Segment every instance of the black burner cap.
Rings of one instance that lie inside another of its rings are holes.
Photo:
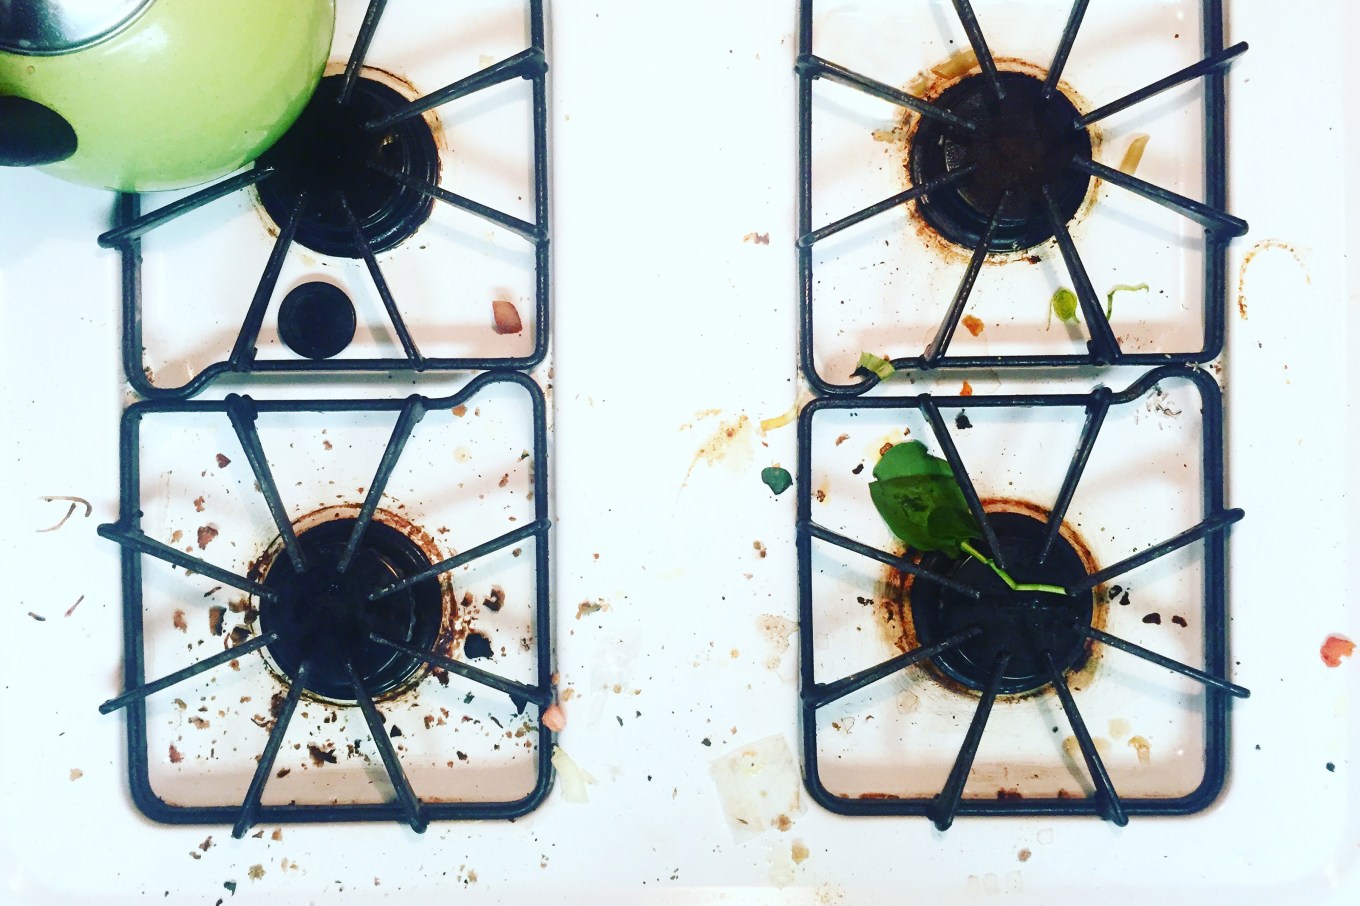
[[[289,349],[306,358],[317,360],[330,358],[342,352],[353,339],[356,327],[356,316],[353,304],[343,290],[329,283],[314,281],[299,285],[287,294],[281,304],[278,317],[279,335]]]
[[[917,209],[926,222],[947,240],[972,249],[979,242],[1006,193],[1011,192],[988,248],[993,251],[1014,251],[1032,247],[1052,238],[1043,189],[1050,191],[1064,224],[1076,214],[1087,192],[1090,177],[1066,165],[1074,158],[1090,160],[1093,147],[1087,130],[1074,127],[1081,114],[1059,90],[1044,101],[1041,80],[1024,73],[1005,71],[998,74],[1005,96],[998,102],[987,79],[980,74],[967,77],[943,91],[934,104],[979,126],[973,134],[926,118],[921,120],[910,143],[909,168],[913,185],[924,185],[966,167],[975,167],[967,177],[917,200]]]
[[[294,240],[322,254],[354,258],[362,257],[341,201],[347,202],[374,254],[394,247],[416,232],[430,215],[434,199],[382,172],[382,168],[400,172],[428,185],[439,182],[439,147],[423,116],[413,116],[384,129],[369,132],[364,125],[410,104],[408,100],[395,90],[375,80],[358,78],[346,105],[337,103],[343,76],[324,77],[298,120],[273,147],[260,157],[257,165],[274,167],[276,172],[257,185],[261,202],[277,225],[285,224],[304,191],[309,199]]]
[[[357,520],[346,517],[323,523],[300,534],[299,539],[308,570],[300,574],[286,551],[279,551],[262,584],[276,592],[278,599],[260,601],[260,632],[277,632],[280,638],[266,647],[274,662],[290,679],[304,660],[311,664],[306,684],[308,691],[334,700],[353,701],[355,696],[346,665],[352,661],[369,694],[377,696],[407,681],[422,666],[422,661],[370,640],[370,633],[424,650],[432,650],[443,623],[443,597],[438,580],[429,579],[373,602],[367,596],[431,565],[419,547],[400,531],[377,521],[370,522],[348,570],[342,573],[338,566]]]
[[[984,690],[999,652],[1004,648],[1012,654],[998,691],[1009,695],[1039,689],[1051,682],[1045,656],[1051,656],[1059,672],[1074,668],[1083,663],[1088,645],[1073,623],[1090,625],[1094,611],[1094,594],[1090,592],[1070,597],[1047,593],[1011,591],[987,565],[969,556],[953,560],[941,554],[930,554],[920,564],[983,593],[979,600],[921,579],[913,582],[910,595],[911,613],[920,645],[928,646],[975,625],[983,631],[970,640],[933,658],[934,665],[950,678],[973,690]],[[1059,535],[1044,563],[1037,563],[1047,524],[1027,514],[998,512],[988,514],[1009,574],[1019,583],[1051,584],[1065,587],[1082,581],[1088,574],[1078,550]]]

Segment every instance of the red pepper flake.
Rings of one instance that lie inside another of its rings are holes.
[[[974,391],[970,382],[965,379],[962,384],[960,395],[966,397],[972,396]]]
[[[172,764],[177,764],[183,761],[183,755],[173,744],[169,744],[169,759]]]
[[[969,332],[974,337],[978,336],[985,328],[985,323],[973,315],[967,315],[962,320],[963,325]]]
[[[224,468],[232,462],[228,457],[221,453],[217,453],[215,457],[219,468]]]
[[[522,320],[516,307],[512,302],[505,300],[496,300],[492,301],[494,322],[493,329],[498,334],[519,334],[523,329]]]
[[[836,438],[835,442],[835,446],[839,446],[851,438],[849,434],[842,434]]]
[[[1320,648],[1320,656],[1328,668],[1335,668],[1340,666],[1343,659],[1349,658],[1355,652],[1356,644],[1344,636],[1333,634],[1328,637]]]

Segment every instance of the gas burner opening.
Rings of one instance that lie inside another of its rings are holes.
[[[1012,591],[986,564],[968,555],[954,560],[942,554],[929,554],[920,565],[982,592],[980,600],[926,581],[914,581],[910,593],[911,615],[920,645],[928,647],[972,626],[982,631],[969,640],[934,657],[931,662],[942,674],[972,690],[984,691],[1000,651],[1007,650],[1011,656],[997,691],[1003,694],[1021,694],[1039,691],[1051,683],[1046,657],[1051,657],[1060,673],[1080,669],[1088,655],[1088,642],[1076,625],[1091,626],[1095,613],[1094,592],[1067,597],[1050,593]],[[990,512],[989,517],[1008,571],[1018,582],[1072,586],[1089,575],[1082,554],[1060,532],[1046,558],[1038,562],[1047,530],[1046,522],[1020,512]]]
[[[917,210],[926,223],[948,241],[971,249],[978,245],[999,209],[999,219],[986,247],[993,252],[1011,252],[1030,248],[1053,238],[1044,190],[1048,188],[1063,223],[1070,221],[1083,203],[1091,177],[1067,165],[1073,159],[1091,160],[1093,140],[1086,129],[1073,127],[1081,113],[1059,90],[1045,101],[1042,80],[1023,72],[1001,71],[998,76],[1005,95],[998,101],[987,79],[980,74],[968,76],[944,90],[934,102],[936,106],[978,125],[976,133],[965,133],[931,119],[921,119],[911,139],[908,160],[911,182],[919,187],[971,166],[971,174],[917,199]]]
[[[344,207],[347,203],[372,254],[392,249],[415,233],[431,214],[434,199],[413,186],[382,172],[383,168],[404,174],[419,184],[436,185],[439,174],[439,152],[436,140],[423,116],[412,116],[382,130],[366,131],[365,124],[407,106],[410,101],[394,89],[373,79],[358,77],[347,104],[337,103],[344,76],[324,77],[307,107],[286,134],[258,160],[259,167],[273,167],[275,172],[257,185],[261,203],[279,228],[289,222],[303,193],[308,199],[296,229],[295,242],[322,254],[352,258],[365,257]]]
[[[367,596],[432,565],[419,546],[400,531],[376,520],[370,522],[347,570],[340,571],[340,563],[357,519],[338,518],[302,531],[297,538],[308,569],[300,573],[286,551],[278,551],[262,582],[279,597],[260,601],[260,633],[277,632],[278,638],[266,648],[276,667],[291,679],[304,661],[310,662],[305,691],[332,700],[352,703],[356,700],[347,665],[352,662],[368,694],[377,697],[404,684],[424,665],[421,660],[371,640],[370,633],[423,650],[432,650],[443,624],[443,596],[439,580],[432,578],[372,602]]]

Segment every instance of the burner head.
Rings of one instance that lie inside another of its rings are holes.
[[[313,281],[299,285],[287,294],[281,304],[278,317],[279,334],[284,343],[294,352],[303,357],[315,360],[328,359],[342,352],[352,340],[356,329],[356,314],[353,304],[343,290],[329,283]]]
[[[1090,160],[1093,146],[1087,130],[1072,127],[1081,114],[1059,90],[1048,101],[1042,100],[1042,80],[1024,73],[1007,71],[998,73],[1005,97],[998,101],[984,75],[968,76],[943,91],[933,103],[979,126],[975,133],[967,133],[922,117],[910,142],[909,171],[913,185],[924,185],[970,165],[976,169],[957,182],[917,200],[917,209],[925,221],[945,239],[970,249],[976,246],[1007,191],[1011,192],[988,248],[993,251],[1008,252],[1030,248],[1052,238],[1043,190],[1047,185],[1064,223],[1071,220],[1084,200],[1091,178],[1065,165],[1075,157]]]
[[[1091,626],[1096,602],[1092,591],[1069,597],[1046,593],[1012,592],[987,565],[969,556],[954,561],[941,554],[929,554],[920,565],[983,592],[979,600],[922,580],[913,581],[910,598],[911,613],[920,646],[929,646],[973,625],[983,629],[980,635],[933,658],[933,664],[947,676],[969,688],[984,690],[1000,649],[1010,650],[1011,657],[999,690],[1002,694],[1018,694],[1039,690],[1050,683],[1045,654],[1051,656],[1060,672],[1080,667],[1087,654],[1087,639],[1072,626],[1076,620]],[[988,514],[1009,573],[1018,582],[1066,586],[1084,580],[1088,573],[1079,552],[1059,534],[1043,564],[1037,562],[1047,528],[1043,521],[1021,513],[993,512]]]
[[[260,200],[276,224],[286,224],[301,193],[306,192],[309,199],[294,241],[325,255],[358,258],[362,256],[340,202],[345,198],[374,254],[394,247],[416,232],[430,215],[434,199],[378,171],[375,166],[399,171],[428,184],[437,184],[439,173],[438,145],[423,116],[415,116],[380,131],[366,132],[364,124],[407,105],[409,101],[395,90],[375,80],[358,78],[346,105],[336,103],[343,76],[323,78],[307,107],[287,133],[259,159],[258,165],[275,167],[275,173],[257,185]]]
[[[370,523],[347,571],[341,574],[338,566],[357,519],[341,517],[302,532],[298,539],[309,569],[299,574],[285,550],[277,554],[262,583],[278,594],[277,600],[260,601],[260,632],[277,632],[280,637],[266,648],[278,668],[291,678],[304,660],[312,662],[306,690],[329,699],[353,702],[355,698],[346,663],[352,661],[370,695],[378,696],[408,681],[424,662],[372,641],[370,633],[424,650],[432,650],[443,623],[443,601],[439,581],[433,578],[370,603],[367,595],[431,565],[421,549],[403,533],[376,520]]]

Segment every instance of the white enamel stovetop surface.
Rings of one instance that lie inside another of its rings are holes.
[[[436,824],[421,838],[396,825],[285,827],[281,837],[232,841],[226,828],[167,828],[144,821],[127,799],[121,722],[94,709],[120,688],[117,554],[92,529],[116,516],[116,417],[123,400],[116,356],[115,259],[92,242],[109,217],[111,197],[28,173],[0,172],[0,370],[6,591],[0,604],[0,900],[19,903],[423,901],[439,895],[489,902],[757,902],[860,903],[902,898],[1065,904],[1133,894],[1163,902],[1354,902],[1360,894],[1360,790],[1353,777],[1360,740],[1350,704],[1360,680],[1360,660],[1327,670],[1317,652],[1329,632],[1360,638],[1354,606],[1358,473],[1347,455],[1355,380],[1343,364],[1357,344],[1355,274],[1345,255],[1358,197],[1343,168],[1359,124],[1338,118],[1347,89],[1360,90],[1354,66],[1340,70],[1354,26],[1340,2],[1300,4],[1284,16],[1264,4],[1233,3],[1229,38],[1253,43],[1231,77],[1233,207],[1253,228],[1233,249],[1231,275],[1249,316],[1232,315],[1225,373],[1229,410],[1230,503],[1249,515],[1232,533],[1233,676],[1254,694],[1234,707],[1232,773],[1219,805],[1194,819],[1136,819],[1123,831],[1085,819],[961,820],[944,836],[922,820],[844,820],[808,806],[789,829],[738,842],[724,820],[709,766],[714,758],[778,733],[796,745],[795,648],[780,654],[761,625],[794,615],[793,493],[773,500],[757,478],[763,464],[794,461],[793,429],[759,432],[758,420],[784,412],[795,399],[793,3],[704,3],[666,12],[622,2],[557,3],[551,28],[555,302],[555,537],[558,662],[563,684],[576,690],[561,743],[596,779],[586,804],[567,803],[556,790],[539,811],[513,824]],[[95,514],[39,535],[61,513],[38,497],[73,494],[92,501]],[[1243,267],[1244,253],[1266,239],[1289,246],[1264,250]],[[576,619],[582,600],[610,605]],[[801,864],[789,858],[796,840],[809,850]]]

